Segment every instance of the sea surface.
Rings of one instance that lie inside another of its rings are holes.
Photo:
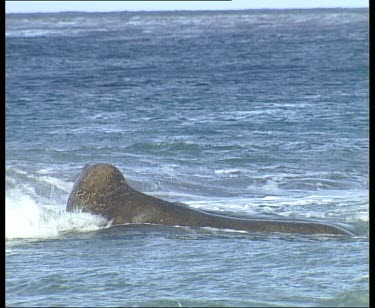
[[[6,306],[217,306],[369,306],[369,227],[368,140],[369,114],[368,9],[312,9],[308,10],[261,10],[214,12],[159,12],[6,14]],[[356,233],[353,237],[250,233],[231,230],[143,225],[111,226],[105,218],[85,213],[67,213],[64,208],[76,177],[85,163],[112,163],[123,172],[130,185],[143,192],[166,200],[183,202],[192,207],[242,217],[309,219],[338,225]]]

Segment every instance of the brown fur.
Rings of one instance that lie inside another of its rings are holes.
[[[188,207],[182,204],[168,202],[142,193],[130,187],[120,171],[112,165],[108,164],[85,165],[76,181],[67,203],[67,211],[75,211],[80,210],[104,216],[115,224],[150,223],[155,224],[200,227],[210,227],[243,230],[254,232],[279,232],[286,233],[319,234],[355,235],[349,231],[339,227],[318,222],[254,219],[245,219],[213,214]]]

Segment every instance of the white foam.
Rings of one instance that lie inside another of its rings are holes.
[[[193,208],[204,210],[220,212],[225,212],[229,211],[238,213],[242,213],[248,215],[257,215],[257,210],[253,208],[249,204],[249,200],[245,198],[244,199],[240,198],[233,198],[229,199],[224,197],[223,199],[211,200],[202,200],[184,201],[184,205],[185,204]]]
[[[214,200],[211,198],[202,198],[184,201],[185,204],[197,209],[220,212],[234,212],[240,215],[256,216],[273,215],[281,217],[296,219],[321,219],[331,221],[346,223],[365,223],[369,221],[368,204],[368,191],[364,190],[355,190],[345,191],[341,190],[335,191],[316,191],[310,195],[303,194],[297,195],[285,195],[278,194],[277,196],[271,195],[249,197],[225,198],[218,198]],[[278,190],[273,187],[272,182],[265,185],[270,184],[272,193]],[[267,187],[267,192],[271,191]]]
[[[273,201],[281,199],[279,198],[281,197],[273,196],[267,196],[263,197],[263,200],[268,201],[272,200]]]
[[[229,169],[223,169],[215,170],[214,172],[217,174],[237,174],[241,172],[239,169],[231,168],[227,168]]]
[[[207,227],[201,227],[201,229],[207,230],[212,232],[214,233],[221,232],[238,233],[248,233],[248,231],[244,230],[233,229],[227,228],[223,228]]]
[[[81,231],[92,231],[110,226],[108,222],[105,218],[87,213],[73,213],[65,211],[64,206],[50,205],[41,205],[31,196],[17,190],[6,191],[6,239],[27,238],[52,238],[57,237],[66,232]]]
[[[73,184],[74,183],[67,182],[63,180],[56,178],[48,176],[39,176],[41,177],[37,177],[37,179],[48,184],[50,184],[64,191],[69,192],[72,190]]]

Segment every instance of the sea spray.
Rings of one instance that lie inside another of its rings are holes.
[[[32,197],[17,189],[13,189],[6,192],[6,239],[25,238],[52,238],[57,237],[63,233],[79,231],[91,231],[103,228],[109,225],[107,220],[103,217],[86,213],[71,213],[65,211],[65,205],[46,205],[40,204]]]

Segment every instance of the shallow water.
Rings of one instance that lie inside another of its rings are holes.
[[[368,9],[330,9],[326,10],[298,10],[218,12],[7,14],[6,22],[6,305],[11,306],[334,306],[368,306]],[[182,202],[196,208],[244,217],[311,219],[339,225],[359,235],[352,238],[251,233],[205,228],[201,229],[144,225],[110,227],[104,218],[82,213],[66,213],[65,206],[75,178],[85,163],[107,162],[116,165],[134,188],[163,199]]]

